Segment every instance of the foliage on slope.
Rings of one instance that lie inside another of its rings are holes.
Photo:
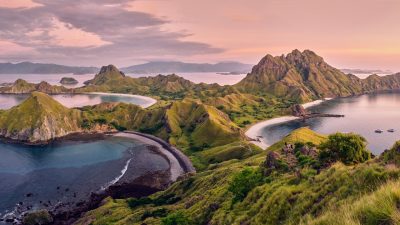
[[[171,217],[187,218],[188,224],[327,224],[335,218],[335,210],[340,209],[344,212],[354,206],[359,211],[367,214],[348,212],[351,215],[358,215],[359,221],[368,221],[360,224],[372,224],[382,218],[389,219],[391,225],[397,221],[397,212],[398,197],[392,198],[397,192],[398,184],[395,180],[399,178],[400,172],[398,168],[387,168],[385,164],[377,160],[355,165],[347,166],[339,162],[321,171],[305,166],[296,171],[290,172],[274,173],[263,178],[261,184],[256,176],[246,182],[242,182],[238,189],[232,189],[232,182],[239,182],[254,173],[243,173],[242,178],[235,178],[239,174],[247,170],[258,171],[267,154],[263,152],[242,160],[229,160],[210,165],[208,169],[194,176],[176,183],[166,190],[144,199],[118,200],[108,199],[104,205],[97,209],[87,213],[77,224],[149,224],[166,224],[166,218]],[[322,143],[326,137],[313,133],[306,129],[296,130],[294,136],[288,137],[285,141]],[[240,187],[252,183],[256,186],[250,190],[243,190],[247,192],[239,201],[235,200],[234,190],[243,191]],[[388,211],[378,211],[378,203],[384,205]],[[384,187],[389,187],[389,191],[385,192]],[[356,223],[342,223],[344,224],[359,224],[355,219]],[[360,202],[366,202],[364,208]],[[372,196],[384,196],[378,198]],[[370,218],[362,218],[366,215]]]

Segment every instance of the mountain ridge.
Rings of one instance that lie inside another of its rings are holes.
[[[281,97],[286,97],[300,101],[305,102],[328,97],[344,97],[376,91],[396,89],[400,87],[400,74],[389,75],[380,77],[374,76],[370,76],[365,79],[361,79],[354,75],[350,74],[346,74],[326,63],[322,57],[309,50],[299,51],[297,49],[286,55],[278,56],[267,55],[263,58],[260,61],[244,79],[235,85],[238,89],[244,92],[257,93],[269,93]]]

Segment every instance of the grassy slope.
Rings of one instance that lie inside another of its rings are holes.
[[[38,92],[33,92],[30,97],[19,105],[0,113],[0,128],[6,136],[13,136],[19,132],[27,132],[33,135],[34,130],[48,131],[53,131],[57,134],[61,134],[64,132],[71,132],[79,130],[80,113],[78,110],[68,109],[44,93]],[[49,126],[50,122],[53,126]]]
[[[246,167],[258,168],[265,159],[265,151],[242,160],[235,159],[210,165],[208,169],[190,178],[174,184],[165,191],[156,194],[151,197],[156,198],[173,194],[181,200],[174,204],[163,204],[159,205],[147,204],[130,209],[127,204],[126,200],[116,200],[108,199],[103,206],[86,214],[77,224],[84,224],[88,222],[95,224],[143,224],[160,224],[161,217],[150,217],[143,219],[143,215],[148,215],[160,209],[164,209],[169,213],[181,211],[197,224],[241,224],[331,224],[319,222],[335,218],[334,210],[352,206],[361,207],[360,201],[368,201],[370,195],[383,195],[381,187],[392,187],[389,191],[399,193],[394,189],[399,187],[399,183],[390,182],[399,178],[400,172],[397,168],[388,169],[378,162],[372,161],[354,166],[348,166],[338,163],[318,174],[314,170],[305,168],[299,172],[303,175],[300,179],[293,173],[287,173],[275,175],[267,182],[253,189],[242,202],[232,204],[232,194],[227,190],[233,175]],[[296,131],[284,139],[287,141],[308,141],[318,144],[324,137],[304,128]],[[396,200],[386,197],[381,199],[395,218]],[[224,151],[221,148],[215,152]],[[207,157],[207,152],[202,153]],[[378,203],[374,203],[367,206],[373,205]]]

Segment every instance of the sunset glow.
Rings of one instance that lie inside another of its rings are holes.
[[[400,19],[400,2],[396,0],[336,1],[304,0],[300,1],[286,0],[218,1],[154,0],[150,1],[136,0],[80,0],[72,5],[67,0],[0,0],[0,41],[9,45],[1,44],[0,60],[14,62],[27,60],[68,64],[99,65],[110,63],[125,66],[140,62],[159,60],[177,60],[193,62],[214,62],[231,60],[254,64],[267,53],[275,55],[285,54],[294,49],[310,49],[321,55],[331,64],[340,68],[384,69],[400,71],[400,67],[397,62],[400,58],[400,27],[398,23]],[[23,50],[9,56],[9,50],[15,47]],[[89,56],[102,54],[103,58],[93,58]]]

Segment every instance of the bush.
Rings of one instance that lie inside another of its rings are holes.
[[[382,155],[383,161],[386,163],[393,163],[398,166],[400,166],[400,141],[397,141],[390,150],[385,151]]]
[[[257,170],[250,168],[246,168],[234,176],[228,188],[229,191],[233,193],[234,197],[233,200],[234,202],[238,201],[242,201],[252,189],[261,184],[263,179],[262,173],[258,170]]]
[[[162,219],[162,225],[190,225],[191,223],[191,222],[187,216],[182,212],[176,212],[178,213],[171,214],[166,217]]]
[[[163,217],[167,216],[167,212],[168,213],[166,209],[164,208],[159,208],[161,209],[157,209],[153,211],[145,211],[141,218],[142,221],[150,217]]]
[[[331,162],[340,161],[347,165],[352,164],[364,162],[371,158],[371,153],[366,148],[366,140],[362,136],[355,134],[351,133],[347,134],[340,133],[336,133],[329,136],[327,141],[321,143],[320,147],[321,151],[319,157],[323,162]]]

